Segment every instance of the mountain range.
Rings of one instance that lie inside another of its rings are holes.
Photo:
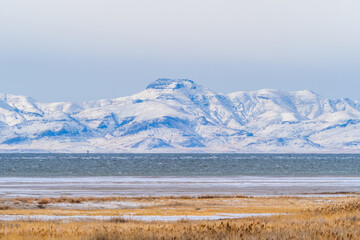
[[[187,79],[158,79],[150,84],[144,91],[131,96],[114,99],[74,103],[70,102],[42,103],[28,97],[5,94],[0,94],[0,152],[7,152],[176,152],[280,152],[287,153],[360,152],[360,101],[352,100],[347,98],[334,100],[328,99],[308,90],[300,91],[284,91],[268,89],[248,92],[240,91],[228,94],[223,94],[212,91]]]

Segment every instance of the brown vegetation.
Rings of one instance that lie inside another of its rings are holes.
[[[144,200],[148,201],[152,200],[181,199],[181,200],[188,199],[204,199],[227,198],[253,198],[245,195],[201,195],[199,196],[156,196],[158,197],[152,196],[128,197],[118,196],[96,197],[68,197],[64,196],[51,198],[47,197],[39,198],[25,198],[19,197],[11,200],[14,202],[31,203],[38,202],[38,204],[61,203],[71,203],[96,202],[104,202],[119,201],[140,200]],[[2,198],[0,201],[4,201]]]
[[[0,205],[0,210],[7,210],[11,209],[11,206],[7,205]]]
[[[39,202],[37,203],[42,205],[45,204],[49,204],[51,201],[51,199],[47,198],[42,198],[36,202]]]

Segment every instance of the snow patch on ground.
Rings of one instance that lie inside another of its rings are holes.
[[[145,207],[154,206],[154,203],[143,203],[131,201],[110,201],[108,202],[94,202],[72,203],[51,203],[46,205],[47,208],[68,209],[78,209],[82,210],[97,209],[121,209],[138,208]]]
[[[88,221],[92,220],[107,221],[111,220],[117,217],[120,217],[126,220],[137,221],[145,221],[149,222],[154,221],[163,221],[168,222],[168,221],[191,220],[211,220],[232,219],[254,217],[263,217],[277,215],[272,213],[258,213],[238,214],[234,214],[220,213],[216,215],[204,216],[190,216],[186,215],[170,216],[165,216],[153,215],[149,216],[141,215],[130,215],[108,216],[90,216],[82,215],[70,216],[48,215],[0,215],[0,221],[27,221],[31,220],[36,221]]]

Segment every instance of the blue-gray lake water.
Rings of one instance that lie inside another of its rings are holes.
[[[0,197],[33,196],[31,197],[48,196],[100,196],[119,195],[123,196],[168,195],[239,194],[252,195],[286,195],[332,193],[347,193],[360,192],[360,154],[355,154],[0,154]]]
[[[0,177],[74,177],[97,176],[142,176],[151,177],[172,176],[176,177],[189,176],[215,176],[219,177],[226,176],[294,176],[360,176],[360,154],[0,154]]]

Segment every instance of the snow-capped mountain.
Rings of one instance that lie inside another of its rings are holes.
[[[347,99],[330,100],[307,90],[303,91],[289,92],[266,89],[252,92],[237,92],[229,94],[222,94],[214,92],[186,79],[158,79],[141,92],[131,96],[114,99],[77,103],[64,102],[54,103],[42,103],[28,97],[0,94],[0,151],[86,152],[88,150],[92,152],[360,152],[360,102]]]

